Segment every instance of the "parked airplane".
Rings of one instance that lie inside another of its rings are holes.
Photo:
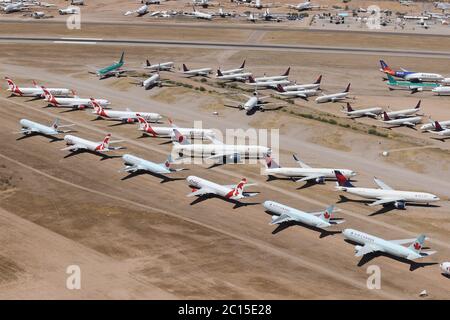
[[[351,84],[349,83],[344,91],[339,93],[329,94],[325,95],[325,94],[320,96],[315,99],[316,103],[335,102],[341,100],[346,99],[349,93],[350,86]]]
[[[73,126],[73,124],[61,126],[59,124],[59,120],[55,119],[51,126],[47,126],[27,119],[21,119],[19,122],[21,126],[21,129],[19,133],[23,134],[27,136],[32,135],[39,134],[52,137],[53,135],[57,135],[70,132],[72,130],[58,130],[65,127],[69,127]]]
[[[245,82],[248,78],[249,76],[253,76],[251,72],[231,73],[227,74],[223,74],[220,69],[218,69],[216,79],[220,80],[239,81]]]
[[[236,163],[240,162],[242,158],[250,158],[259,159],[271,153],[271,149],[267,147],[258,145],[225,144],[213,137],[206,136],[212,142],[209,144],[193,144],[175,128],[173,128],[175,137],[173,149],[172,151],[178,154],[180,158],[187,157],[197,157],[206,158],[206,160],[212,160],[221,163]]]
[[[237,185],[221,185],[205,179],[200,178],[196,176],[190,176],[186,178],[186,180],[191,188],[192,186],[192,192],[186,196],[191,197],[198,196],[200,197],[210,195],[215,195],[225,199],[229,199],[231,200],[238,201],[244,198],[252,197],[258,195],[258,193],[252,193],[244,192],[245,185],[248,185],[247,179],[243,178]]]
[[[386,83],[390,91],[391,90],[410,90],[412,94],[414,93],[421,92],[425,90],[432,90],[437,87],[440,87],[440,84],[433,82],[415,82],[403,80],[404,81],[399,81],[395,80],[392,76],[388,74],[387,77],[388,77],[388,81]]]
[[[422,121],[422,117],[419,116],[402,118],[391,119],[386,112],[383,112],[383,120],[381,120],[383,123],[388,125],[395,126],[405,126],[413,128],[416,125]]]
[[[255,0],[248,3],[249,8],[250,7],[252,7],[257,9],[268,8],[273,6],[273,4],[272,3],[268,3],[264,4],[260,1],[262,0]]]
[[[5,77],[9,87],[8,91],[11,92],[11,95],[23,96],[40,97],[44,97],[44,92],[42,88],[33,80],[34,87],[21,87],[17,86],[11,78]],[[47,90],[55,96],[69,96],[72,91],[66,88],[47,88]]]
[[[21,2],[10,3],[3,7],[3,11],[7,14],[11,13],[18,12],[26,10],[29,10],[32,5],[33,7],[33,4]]]
[[[124,53],[123,51],[121,57],[119,61],[114,63],[109,66],[99,69],[96,72],[97,76],[101,79],[112,76],[116,76],[116,77],[120,76],[121,73],[126,72],[126,70],[121,69],[124,64]]]
[[[381,107],[377,107],[367,108],[355,110],[351,107],[350,103],[347,102],[346,107],[343,107],[342,113],[343,112],[344,113],[351,118],[353,118],[366,117],[366,116],[375,118],[383,112],[383,110]]]
[[[443,80],[444,78],[442,75],[434,73],[424,73],[420,72],[410,71],[403,69],[400,71],[395,71],[390,68],[383,60],[380,60],[381,67],[380,71],[388,75],[394,76],[400,78],[402,78],[408,81],[416,82],[420,82],[431,81],[435,82]]]
[[[296,182],[307,182],[324,183],[326,179],[335,179],[335,170],[339,170],[345,177],[349,179],[355,176],[357,172],[347,169],[319,168],[313,168],[308,165],[302,161],[294,154],[293,156],[294,160],[298,163],[299,167],[281,167],[278,163],[274,161],[270,155],[265,155],[266,167],[264,174],[269,176],[269,178],[275,175],[292,178]]]
[[[207,68],[191,69],[191,70],[187,68],[187,67],[184,63],[183,65],[183,74],[185,74],[189,76],[207,76],[211,73],[212,69],[213,68]]]
[[[70,7],[68,7],[64,9],[59,9],[58,11],[60,15],[67,15],[76,14],[80,11],[79,10],[78,8],[69,6]]]
[[[152,71],[170,71],[174,66],[174,62],[166,62],[155,64],[152,65],[149,61],[150,60],[146,60],[146,65],[143,67]]]
[[[322,78],[322,75],[320,75],[317,80],[313,83],[309,84],[298,84],[294,83],[293,85],[283,86],[283,89],[287,91],[291,91],[310,90],[320,90],[320,86]]]
[[[428,193],[420,192],[402,191],[394,190],[382,181],[380,179],[374,178],[374,182],[379,186],[379,189],[371,188],[362,188],[353,186],[340,171],[336,170],[335,174],[338,181],[336,189],[368,199],[375,199],[377,200],[367,205],[371,206],[382,205],[392,205],[398,209],[405,209],[407,203],[423,203],[427,204],[441,200],[436,195]]]
[[[222,70],[221,71],[222,74],[225,75],[239,73],[243,73],[245,67],[246,61],[247,60],[244,60],[240,67],[236,69]]]
[[[198,19],[212,20],[212,16],[211,14],[202,12],[197,10],[194,5],[192,13],[190,15]]]
[[[434,130],[428,130],[428,132],[435,134],[442,137],[437,140],[444,140],[450,138],[450,129],[446,127],[442,127],[440,123],[437,121],[435,121],[434,128]]]
[[[139,130],[143,132],[143,135],[150,135],[154,137],[162,137],[175,139],[174,128],[175,128],[179,131],[181,135],[194,139],[194,138],[198,138],[202,139],[208,136],[215,137],[215,133],[213,129],[191,128],[180,128],[175,125],[169,118],[169,122],[173,125],[170,127],[154,127],[150,126],[148,122],[142,117],[138,116],[139,126]]]
[[[277,202],[271,201],[265,201],[263,204],[264,208],[271,213],[276,213],[272,216],[272,220],[269,225],[282,224],[296,222],[313,227],[321,229],[327,228],[345,222],[345,220],[337,220],[333,218],[334,205],[327,207],[324,211],[316,212],[305,212],[282,204]]]
[[[301,98],[307,101],[308,101],[308,97],[317,95],[318,90],[314,89],[307,89],[295,91],[291,90],[292,91],[286,91],[279,83],[276,88],[277,88],[277,92],[280,96],[290,98]]]
[[[148,13],[149,12],[148,7],[148,5],[144,5],[133,11],[128,11],[123,15],[127,16],[136,13],[138,17],[140,17]]]
[[[285,80],[288,78],[290,71],[290,66],[282,75],[276,76],[269,76],[257,77],[253,79],[257,82],[271,81],[284,80]]]
[[[409,116],[417,114],[420,110],[421,106],[421,101],[420,99],[414,108],[398,110],[399,111],[391,111],[387,112],[388,117],[392,119],[408,117]]]
[[[154,88],[156,86],[162,86],[162,83],[164,82],[161,81],[159,72],[157,73],[152,75],[144,80],[141,81],[136,83],[137,84],[147,90]]]
[[[183,168],[175,169],[171,167],[172,162],[172,158],[169,153],[167,160],[163,163],[155,163],[133,155],[129,154],[124,154],[122,157],[125,167],[120,170],[121,171],[133,174],[135,174],[141,171],[149,172],[149,173],[161,178],[164,180],[171,180],[164,175],[184,170]]]
[[[81,151],[86,151],[103,154],[101,153],[106,152],[122,149],[124,147],[114,147],[110,146],[110,143],[118,142],[120,141],[110,141],[111,134],[107,134],[102,142],[96,142],[88,140],[72,135],[67,135],[63,137],[68,147],[61,149],[63,151],[70,151],[74,153]]]
[[[251,76],[248,77],[249,81],[250,82],[246,82],[247,85],[253,86],[257,88],[276,88],[277,85],[285,85],[290,84],[290,81],[286,79],[282,80],[279,80],[255,81],[255,79]]]
[[[430,130],[434,131],[436,130],[436,126],[435,125],[437,121],[434,121],[430,119],[430,122],[426,124],[422,125],[420,129],[426,131]],[[438,122],[440,126],[440,127],[445,128],[450,128],[450,120],[446,120],[448,121],[440,121]]]
[[[314,5],[308,0],[308,1],[294,5],[292,4],[288,4],[288,7],[292,9],[294,9],[298,11],[305,11],[315,9],[321,7],[318,5]]]
[[[413,261],[417,259],[432,255],[437,251],[422,251],[422,248],[426,239],[426,235],[421,235],[415,239],[386,240],[354,229],[345,229],[343,232],[344,237],[349,240],[356,243],[363,244],[363,246],[359,245],[355,245],[356,257],[361,257],[371,253],[380,252],[388,254],[397,257]],[[404,244],[412,244],[405,248]]]
[[[227,107],[236,108],[241,110],[245,110],[247,115],[252,115],[257,111],[259,110],[263,112],[266,111],[280,110],[283,107],[268,108],[262,107],[266,104],[267,104],[271,103],[262,101],[270,96],[266,96],[260,97],[257,91],[255,91],[252,97],[244,94],[241,94],[248,99],[244,104],[241,104],[237,106],[231,105],[224,105]]]
[[[135,112],[127,108],[127,111],[111,110],[106,110],[100,105],[99,105],[95,99],[91,99],[91,104],[95,110],[91,112],[95,114],[100,118],[108,120],[119,121],[123,123],[131,123],[138,122],[138,117],[141,117],[151,122],[158,122],[162,119],[161,115],[157,113],[143,112]]]
[[[444,262],[440,264],[440,268],[443,274],[448,275],[450,275],[450,262]]]
[[[49,104],[56,107],[61,107],[77,109],[84,109],[91,106],[91,99],[84,98],[80,98],[76,96],[69,98],[63,98],[55,97],[44,87],[42,87],[46,99]],[[103,107],[110,105],[109,101],[105,99],[95,99],[97,103]]]
[[[450,86],[440,86],[436,87],[431,90],[432,92],[437,94],[438,95],[450,95]]]

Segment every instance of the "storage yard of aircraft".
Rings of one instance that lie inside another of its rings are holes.
[[[89,1],[20,2],[0,1],[1,48],[0,69],[4,84],[1,95],[0,190],[0,298],[10,299],[448,299],[450,291],[450,63],[450,45],[447,17],[450,4],[408,1],[322,1],[297,4],[289,2],[146,1],[112,1],[108,4]],[[391,22],[376,30],[357,30],[356,23],[371,16],[365,8],[376,3]],[[69,266],[81,268],[81,289],[71,291],[66,285]],[[69,4],[81,9],[81,29],[66,28],[66,19],[71,16]],[[380,269],[380,286],[372,287],[367,283],[374,266]],[[325,16],[328,23],[321,28],[317,22]],[[352,27],[341,27],[351,19]]]

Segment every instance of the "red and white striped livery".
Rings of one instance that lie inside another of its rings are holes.
[[[123,149],[123,147],[111,147],[109,143],[120,142],[118,141],[111,141],[111,134],[107,134],[105,138],[100,142],[96,142],[85,139],[72,135],[65,135],[64,140],[68,146],[60,150],[67,151],[76,152],[86,150],[84,151],[89,151],[99,153],[107,152],[115,150]]]

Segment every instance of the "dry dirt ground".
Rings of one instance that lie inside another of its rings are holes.
[[[0,222],[2,245],[0,252],[0,297],[7,299],[21,298],[154,299],[192,298],[309,299],[416,299],[420,291],[426,289],[432,299],[449,299],[449,280],[441,275],[436,263],[450,259],[450,241],[448,143],[431,140],[427,135],[407,129],[381,130],[388,138],[366,134],[367,130],[378,123],[373,120],[350,121],[342,117],[339,104],[316,105],[313,101],[287,104],[286,111],[258,113],[249,118],[237,110],[222,107],[225,101],[238,99],[234,90],[221,88],[212,78],[204,83],[172,73],[161,73],[164,79],[205,88],[204,92],[185,87],[157,88],[147,91],[133,85],[130,78],[98,80],[87,70],[111,63],[124,48],[117,46],[50,44],[21,44],[1,43],[0,73],[14,78],[20,85],[29,83],[34,79],[48,86],[66,86],[75,89],[80,96],[107,97],[116,109],[155,111],[172,118],[181,126],[190,126],[194,120],[202,120],[204,126],[224,130],[228,128],[280,128],[280,162],[284,165],[295,165],[290,154],[296,152],[311,165],[350,168],[358,172],[356,185],[371,186],[375,175],[396,188],[434,192],[443,200],[433,207],[410,206],[404,211],[394,210],[386,212],[359,202],[341,199],[332,182],[305,188],[300,184],[284,180],[267,181],[260,173],[261,165],[228,165],[216,167],[184,165],[188,170],[172,175],[176,180],[162,183],[160,179],[146,174],[126,179],[125,174],[118,172],[122,165],[120,158],[105,159],[88,153],[71,156],[60,150],[65,146],[63,141],[54,141],[38,136],[18,140],[18,122],[22,117],[47,124],[57,117],[66,123],[74,123],[77,135],[99,141],[108,131],[127,148],[126,152],[157,162],[163,162],[172,147],[165,139],[141,138],[135,125],[112,126],[112,122],[96,121],[89,111],[66,112],[53,108],[44,108],[45,102],[16,97],[10,98],[4,90],[0,98],[2,113],[0,121]],[[412,106],[421,97],[425,114],[437,119],[450,119],[449,97],[433,97],[427,92],[414,97],[408,93],[387,91],[377,67],[379,55],[322,54],[180,48],[173,50],[160,47],[126,46],[127,67],[138,68],[146,57],[153,61],[174,60],[178,65],[186,61],[195,68],[204,65],[234,67],[246,58],[250,69],[257,75],[278,73],[291,65],[293,78],[306,83],[321,73],[325,76],[323,89],[334,92],[352,81],[355,107],[375,104],[396,109]],[[408,263],[381,256],[367,262],[354,257],[354,248],[338,233],[322,237],[319,232],[295,225],[275,234],[261,203],[270,199],[307,211],[318,211],[335,202],[342,211],[336,214],[347,221],[332,230],[354,228],[388,239],[410,238],[424,232],[432,239],[426,244],[439,253],[423,260],[425,264],[412,272]],[[236,183],[243,175],[259,185],[250,188],[261,193],[241,206],[214,198],[197,203],[185,196],[190,190],[183,179],[189,175],[196,175],[224,184]],[[450,74],[447,59],[436,59],[404,58],[384,56],[394,66],[426,66],[427,70]],[[66,290],[66,267],[79,264],[82,274],[82,290]],[[382,269],[382,290],[367,290],[367,266],[376,264]],[[334,119],[344,126],[313,120],[297,115],[306,113]],[[390,157],[380,157],[382,150],[392,150]]]

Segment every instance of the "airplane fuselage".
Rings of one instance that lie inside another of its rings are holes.
[[[243,198],[243,195],[236,195],[233,193],[234,189],[230,187],[221,185],[205,179],[200,178],[196,176],[187,176],[186,180],[190,186],[196,189],[207,188],[213,194],[226,198],[236,200]]]
[[[373,107],[375,108],[370,108],[362,109],[351,111],[345,111],[343,112],[349,116],[370,116],[382,114],[383,110],[381,107]]]
[[[82,147],[85,149],[96,152],[102,151],[104,150],[100,150],[99,146],[101,146],[103,142],[95,142],[72,135],[65,135],[64,137],[64,141],[65,141],[67,145],[78,145]]]
[[[346,92],[340,92],[342,93],[337,93],[333,94],[325,95],[317,97],[315,101],[318,103],[331,102],[339,101],[340,100],[345,99],[348,95],[350,93]]]
[[[373,188],[347,187],[341,187],[339,189],[347,192],[364,198],[371,199],[387,199],[391,198],[396,199],[403,199],[400,201],[407,203],[429,203],[441,200],[435,195],[429,193],[419,192],[406,191],[394,190],[389,190]]]
[[[182,157],[208,157],[220,154],[239,154],[241,157],[257,159],[262,158],[266,155],[270,153],[270,148],[262,146],[254,145],[238,145],[216,144],[210,143],[212,144],[191,144],[185,145],[179,144],[175,144],[173,151],[177,153]]]
[[[134,172],[139,170],[143,170],[148,171],[154,173],[163,174],[167,174],[172,172],[162,164],[158,164],[130,154],[124,154],[122,157],[123,162],[126,164],[125,171],[130,172]]]
[[[301,211],[297,209],[272,201],[266,201],[262,204],[266,210],[277,215],[272,217],[273,220],[277,218],[281,215],[287,215],[296,221],[310,226],[321,228],[326,228],[331,226],[332,224],[323,220],[319,217],[309,213]]]
[[[268,168],[264,170],[267,175],[277,175],[287,177],[299,177],[319,174],[322,178],[335,178],[335,170],[338,170],[348,179],[356,175],[354,171],[347,169],[340,169],[318,168],[311,168],[289,167],[283,167],[279,168]]]
[[[137,122],[137,115],[139,115],[145,119],[150,122],[157,122],[162,119],[161,115],[157,113],[141,112],[128,111],[112,110],[108,110],[102,109],[101,112],[92,112],[103,118],[111,120],[122,121],[131,123],[133,122]]]
[[[28,130],[46,135],[55,135],[60,134],[60,132],[52,127],[40,124],[41,123],[34,122],[27,119],[21,119],[19,122],[21,126],[25,129],[23,134],[27,134],[27,130]]]

